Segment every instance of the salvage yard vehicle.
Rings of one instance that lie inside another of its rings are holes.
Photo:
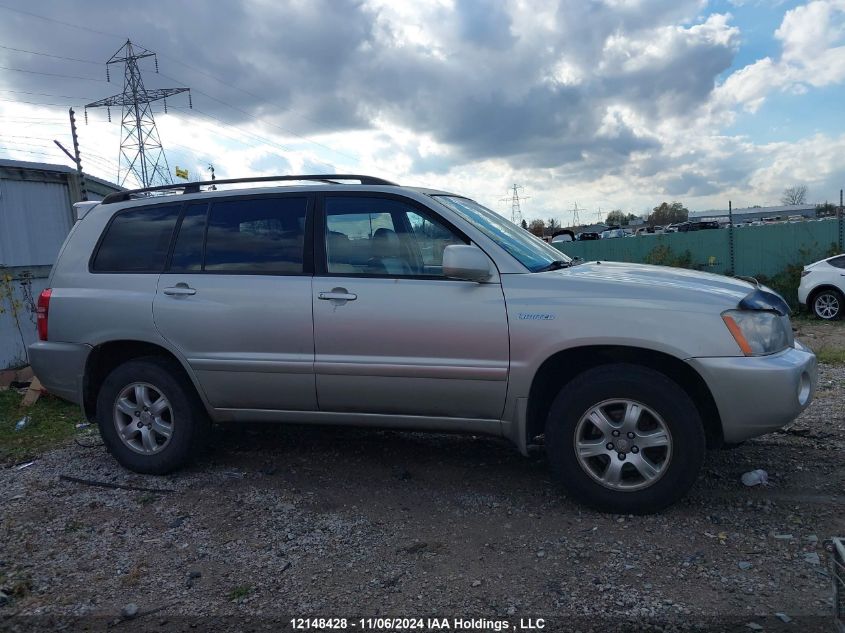
[[[803,305],[819,319],[828,320],[836,320],[841,318],[845,312],[845,255],[837,255],[805,266],[802,272],[798,293],[799,302]]]
[[[87,419],[97,422],[108,450],[126,469],[161,475],[184,466],[206,435],[210,422],[256,421],[366,426],[409,430],[485,434],[507,438],[524,454],[544,448],[554,475],[575,499],[601,510],[622,513],[658,512],[684,495],[695,482],[708,446],[737,443],[787,425],[810,403],[816,384],[815,355],[794,340],[787,307],[779,295],[751,281],[665,267],[606,262],[576,263],[553,247],[469,198],[441,191],[400,186],[371,176],[310,174],[192,183],[109,194],[101,203],[78,203],[79,219],[68,236],[38,303],[38,341],[29,348],[32,367],[48,391],[80,404]],[[246,183],[295,182],[289,186],[225,189]]]

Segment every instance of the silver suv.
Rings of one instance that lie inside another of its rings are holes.
[[[112,194],[100,203],[84,203],[37,305],[40,340],[29,349],[32,365],[47,390],[80,404],[89,420],[96,420],[108,449],[122,465],[137,472],[163,474],[185,465],[213,421],[262,421],[366,426],[493,435],[509,439],[523,454],[542,446],[556,477],[575,498],[598,509],[623,513],[652,513],[674,502],[693,485],[708,446],[737,443],[788,424],[810,403],[816,383],[816,357],[793,339],[788,307],[779,296],[751,281],[662,267],[605,262],[574,263],[562,253],[474,201],[451,193],[399,186],[370,176],[322,175],[248,179],[299,182],[295,185],[209,191],[200,183]]]

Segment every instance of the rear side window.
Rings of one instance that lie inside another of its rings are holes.
[[[280,198],[260,198],[225,201],[214,203],[209,213],[203,270],[221,273],[303,273],[307,198],[284,197]]]
[[[103,237],[91,269],[96,272],[159,272],[163,271],[172,235],[181,208],[179,204],[140,208],[119,213],[112,219]]]
[[[845,256],[841,256],[827,261],[828,263],[833,266],[841,269],[845,269]]]

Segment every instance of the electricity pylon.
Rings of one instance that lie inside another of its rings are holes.
[[[128,40],[106,63],[106,74],[109,81],[109,65],[124,63],[124,85],[122,93],[90,103],[85,106],[87,122],[87,108],[108,107],[108,120],[111,121],[110,106],[122,106],[122,114],[118,182],[122,187],[131,174],[141,187],[172,184],[172,179],[155,122],[151,105],[154,101],[163,100],[165,113],[167,109],[166,97],[188,91],[189,107],[193,108],[189,88],[145,89],[138,61],[148,57],[154,57],[156,72],[158,72],[158,61],[155,53],[133,44]]]
[[[523,218],[521,211],[520,200],[518,190],[525,188],[516,184],[512,184],[512,194],[510,198],[504,198],[499,200],[502,202],[511,202],[511,220],[514,224],[521,225]],[[524,200],[531,198],[526,196],[521,199]]]

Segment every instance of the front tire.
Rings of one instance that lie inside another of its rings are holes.
[[[207,434],[209,422],[193,387],[179,365],[171,359],[152,356],[131,360],[117,367],[105,379],[98,394],[96,415],[101,435],[108,450],[123,467],[139,473],[161,475],[179,469],[189,461]]]
[[[840,291],[830,289],[824,289],[814,294],[810,306],[815,316],[820,319],[825,320],[837,320],[841,318],[845,307],[845,299]]]
[[[703,426],[696,406],[681,387],[661,373],[638,365],[620,363],[598,367],[582,373],[562,388],[549,410],[546,425],[546,448],[553,474],[577,501],[601,511],[624,514],[646,514],[660,511],[681,498],[694,483],[703,463],[706,445]]]

